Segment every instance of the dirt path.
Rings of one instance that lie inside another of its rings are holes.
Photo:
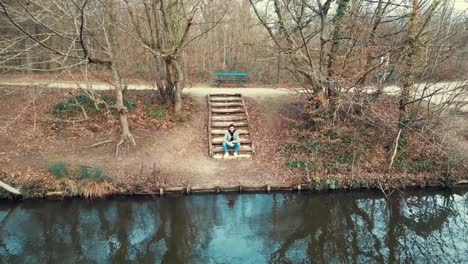
[[[415,96],[423,97],[433,93],[431,97],[431,103],[438,104],[443,104],[452,97],[456,98],[456,103],[460,105],[461,111],[468,112],[468,81],[455,81],[453,82],[442,82],[435,84],[426,84],[424,83],[416,84],[415,91]],[[183,89],[183,94],[194,96],[205,96],[212,93],[241,93],[246,96],[261,98],[267,96],[280,96],[294,94],[303,92],[301,88],[265,88],[259,87],[237,88],[192,87],[188,87]],[[22,78],[10,78],[7,80],[0,80],[0,85],[17,86],[34,86],[52,88],[73,89],[80,88],[86,88],[85,83],[74,82],[70,81],[52,80],[42,80]],[[148,90],[155,89],[154,86],[143,83],[134,83],[128,85],[128,89],[133,90]],[[96,90],[105,90],[112,89],[111,85],[101,82],[90,82],[89,85]],[[391,95],[396,95],[399,90],[398,86],[393,85],[384,87],[384,93]],[[374,91],[373,87],[369,87],[364,90],[370,92]]]
[[[240,160],[216,160],[208,156],[207,115],[206,97],[196,97],[197,112],[188,123],[161,132],[153,136],[154,143],[148,144],[133,155],[116,163],[120,170],[127,171],[131,170],[138,171],[141,167],[146,168],[149,174],[154,163],[160,170],[166,183],[171,186],[196,185],[223,185],[256,184],[287,183],[299,181],[301,179],[295,179],[286,169],[285,163],[279,155],[275,155],[279,149],[279,142],[286,123],[282,117],[281,111],[285,109],[288,102],[295,97],[279,99],[271,98],[258,101],[249,97],[246,104],[252,120],[252,130],[257,149],[254,159]],[[265,121],[259,123],[260,118]]]

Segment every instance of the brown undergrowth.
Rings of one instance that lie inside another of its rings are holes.
[[[5,99],[0,111],[0,146],[0,179],[20,189],[25,197],[42,197],[48,192],[56,192],[68,196],[81,195],[88,198],[103,197],[118,190],[132,192],[131,185],[146,186],[148,181],[142,177],[129,183],[125,178],[116,178],[111,169],[119,160],[109,161],[112,157],[108,148],[112,149],[119,132],[118,115],[112,107],[112,91],[100,91],[95,103],[78,90],[61,90],[33,88],[1,87],[0,94]],[[154,91],[128,91],[125,103],[129,111],[128,115],[129,125],[137,137],[141,148],[151,140],[150,136],[141,137],[144,133],[150,135],[165,129],[169,129],[188,120],[194,107],[192,98],[184,98],[182,112],[176,115],[168,105],[162,104],[158,99]],[[108,160],[97,162],[93,156],[94,152]],[[112,143],[91,147],[104,141]],[[104,175],[104,171],[109,172],[113,177]],[[135,152],[139,148],[128,150]],[[6,194],[0,190],[0,196]]]
[[[176,116],[166,107],[153,99],[154,91],[129,91],[127,105],[129,109],[129,121],[132,131],[137,139],[137,147],[131,149],[116,160],[113,144],[92,145],[118,137],[118,123],[112,109],[103,104],[99,111],[94,111],[94,105],[83,102],[89,121],[75,123],[55,121],[51,119],[76,120],[84,118],[84,113],[75,107],[78,93],[45,90],[38,94],[35,89],[36,101],[31,103],[31,92],[26,88],[22,94],[13,89],[1,90],[6,107],[0,108],[0,116],[9,116],[9,121],[0,134],[0,180],[21,190],[25,197],[43,197],[49,194],[61,196],[104,197],[114,194],[156,193],[162,188],[178,186],[251,186],[264,184],[289,186],[307,183],[314,190],[350,188],[397,188],[412,185],[424,186],[447,184],[467,175],[464,163],[452,156],[448,160],[446,154],[431,143],[437,143],[437,137],[427,134],[420,129],[413,133],[407,133],[401,143],[391,171],[387,170],[389,154],[397,131],[395,127],[397,112],[393,99],[385,97],[374,104],[349,105],[341,104],[338,112],[325,115],[315,111],[304,112],[304,101],[297,96],[245,98],[250,117],[251,133],[254,140],[256,152],[252,160],[232,161],[214,160],[208,156],[206,97],[185,98],[184,114]],[[71,102],[66,108],[62,107],[64,102]],[[113,104],[109,99],[102,99],[108,104]],[[8,196],[1,189],[0,196]]]
[[[467,167],[463,158],[447,152],[448,146],[441,147],[437,136],[422,129],[423,124],[407,131],[401,140],[391,169],[389,170],[389,160],[397,133],[396,126],[398,114],[397,103],[394,98],[386,97],[373,103],[349,105],[345,104],[340,105],[338,110],[332,113],[325,113],[316,110],[304,111],[302,119],[293,121],[289,125],[287,139],[282,146],[281,154],[287,158],[287,167],[303,176],[305,180],[318,189],[325,189],[361,187],[392,188],[413,185],[425,186],[437,183],[449,184],[467,176]]]

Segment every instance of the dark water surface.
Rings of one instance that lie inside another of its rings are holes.
[[[0,263],[211,263],[446,263],[468,263],[468,193],[432,192],[419,191],[394,194],[388,199],[377,193],[282,194],[254,194],[200,195],[184,197],[168,197],[152,199],[125,199],[94,201],[75,200],[63,201],[32,201],[16,202],[0,201]]]

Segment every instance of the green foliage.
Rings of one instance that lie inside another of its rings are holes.
[[[53,111],[54,115],[59,116],[63,116],[71,114],[78,114],[82,112],[82,108],[79,106],[81,106],[86,109],[89,108],[94,108],[93,100],[91,100],[88,96],[84,95],[79,95],[72,98],[69,98],[57,104],[53,107]]]
[[[330,139],[334,140],[339,138],[340,137],[338,133],[336,131],[332,131],[334,132],[331,132],[330,137]]]
[[[69,115],[74,115],[82,113],[83,109],[81,108],[84,108],[86,112],[91,112],[96,111],[96,109],[93,100],[86,95],[81,94],[76,96],[72,98],[69,98],[55,105],[52,110],[53,114],[57,116],[61,117]]]
[[[393,166],[396,169],[404,169],[411,173],[416,173],[429,172],[434,171],[443,170],[443,162],[433,157],[421,157],[421,156],[414,158],[409,158],[404,155],[399,155],[395,160]]]
[[[59,162],[49,165],[48,170],[54,177],[56,179],[61,179],[67,176],[69,176],[70,172],[69,166],[63,162]]]
[[[320,148],[320,144],[316,143],[310,143],[308,149],[309,147],[309,152],[318,152],[319,148]]]
[[[136,105],[132,100],[128,99],[124,99],[124,103],[123,101],[125,107],[126,107],[129,112],[133,112],[135,110],[136,106]]]
[[[167,111],[163,109],[151,107],[150,107],[146,109],[145,115],[148,117],[159,118],[168,116],[167,115]]]
[[[104,103],[100,103],[97,105],[98,109],[97,110],[93,100],[86,95],[82,94],[73,97],[65,100],[57,104],[53,107],[52,111],[55,116],[62,117],[69,115],[74,115],[82,113],[83,109],[88,113],[98,112],[105,107],[105,104],[110,105],[115,104],[115,100],[109,96],[101,96],[101,98]],[[128,110],[130,112],[135,111],[136,105],[133,101],[129,99],[124,99],[124,105]]]
[[[184,122],[188,121],[188,119],[190,115],[190,113],[185,111],[183,111],[179,113],[174,115],[174,117],[172,119],[173,121],[178,122]]]
[[[56,180],[62,179],[66,177],[72,177],[79,180],[87,180],[94,181],[98,182],[106,180],[108,181],[113,179],[111,177],[107,176],[101,168],[95,168],[85,165],[79,165],[77,170],[75,169],[72,170],[69,165],[63,162],[59,162],[52,164],[48,167],[48,171],[53,175]]]
[[[80,175],[78,179],[81,180],[87,180],[96,181],[98,182],[107,180],[108,181],[113,179],[106,175],[102,169],[98,168],[92,168],[89,166],[84,165],[80,165]]]
[[[306,166],[306,162],[304,161],[289,161],[291,162],[287,162],[287,168],[290,169],[304,168]]]
[[[333,190],[337,189],[336,188],[335,182],[331,179],[326,179],[325,183],[327,188]]]
[[[323,168],[326,172],[331,173],[335,171],[336,167],[336,165],[335,164],[327,163],[323,163],[322,168],[323,166]]]

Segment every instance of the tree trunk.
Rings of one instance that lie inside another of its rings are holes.
[[[134,147],[136,144],[135,139],[131,133],[129,128],[127,115],[128,111],[124,104],[123,84],[122,83],[121,75],[115,64],[112,64],[111,67],[114,83],[116,100],[115,107],[119,113],[119,117],[121,129],[121,137],[116,147],[116,156],[118,156],[120,146],[125,143],[131,143]]]
[[[408,125],[409,119],[409,114],[407,110],[407,106],[411,99],[412,92],[415,81],[414,80],[414,64],[415,60],[419,47],[417,36],[417,30],[419,7],[419,0],[413,0],[412,4],[413,8],[409,19],[408,26],[408,32],[409,36],[403,52],[403,61],[406,71],[404,76],[401,81],[401,91],[399,103],[399,111],[398,128],[403,128]]]
[[[332,41],[332,45],[330,51],[328,55],[327,72],[327,83],[325,92],[327,97],[330,101],[330,106],[334,106],[333,98],[337,95],[336,89],[333,84],[334,83],[336,58],[337,57],[342,35],[343,27],[343,20],[350,0],[339,0],[338,5],[336,12],[335,27],[333,34]]]
[[[182,110],[182,94],[181,94],[183,87],[183,83],[184,79],[182,70],[176,57],[171,57],[165,59],[166,67],[166,85],[170,92],[173,109],[175,113],[180,113]]]

